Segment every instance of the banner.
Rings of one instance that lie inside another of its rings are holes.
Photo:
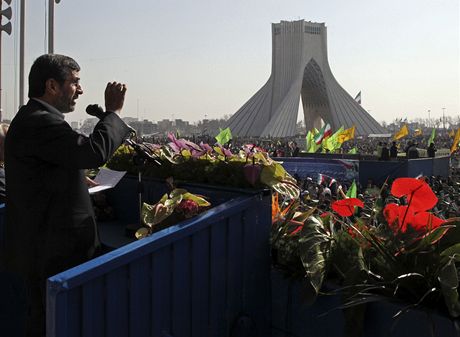
[[[397,131],[393,137],[394,140],[397,140],[402,138],[408,135],[409,133],[408,127],[405,123],[398,132]]]
[[[354,139],[355,131],[355,125],[352,126],[352,127],[345,130],[341,132],[341,133],[338,137],[338,141],[341,143],[343,143],[352,139]]]
[[[232,135],[230,130],[227,126],[227,128],[222,130],[222,129],[218,128],[220,129],[220,132],[215,138],[219,144],[223,145],[230,141],[232,139]]]

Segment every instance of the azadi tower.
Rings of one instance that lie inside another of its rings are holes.
[[[295,135],[299,104],[299,100],[301,96],[307,130],[313,127],[319,128],[322,123],[329,123],[334,131],[343,126],[347,128],[356,125],[356,134],[363,135],[374,133],[384,133],[383,129],[375,119],[342,88],[334,77],[328,64],[327,49],[327,30],[324,23],[315,23],[302,20],[293,22],[283,21],[272,25],[272,70],[271,75],[265,85],[238,110],[229,120],[227,125],[231,130],[232,134],[239,136],[286,137]]]

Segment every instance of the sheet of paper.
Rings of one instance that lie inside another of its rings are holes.
[[[96,176],[94,180],[99,185],[89,188],[89,193],[92,194],[97,192],[115,187],[116,185],[126,173],[126,171],[116,171],[105,168],[101,168],[99,172]]]

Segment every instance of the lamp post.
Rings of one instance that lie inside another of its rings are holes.
[[[432,110],[428,109],[428,124],[429,128],[431,125],[431,121],[430,112]]]
[[[48,53],[53,55],[54,51],[54,3],[59,4],[61,0],[49,0],[48,21]]]
[[[445,131],[445,109],[447,108],[442,108],[443,112],[442,118],[443,124],[443,128]]]
[[[24,104],[24,65],[25,43],[25,18],[26,4],[25,0],[21,0],[20,5],[20,36],[19,41],[20,39],[19,46],[19,100],[18,109]]]
[[[12,14],[12,10],[10,6],[12,0],[0,0],[0,121],[2,120],[2,113],[3,111],[1,101],[2,97],[1,76],[1,38],[2,34],[1,34],[4,30],[8,35],[11,35],[12,27],[10,20],[11,20]],[[2,18],[4,17],[9,20],[8,21],[5,25],[2,25]],[[4,9],[2,9],[3,5],[3,1],[4,2],[9,6]]]

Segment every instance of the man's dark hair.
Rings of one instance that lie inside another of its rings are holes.
[[[48,79],[54,79],[61,85],[65,82],[66,78],[74,71],[80,71],[80,67],[76,61],[68,56],[55,54],[44,54],[35,60],[31,68],[29,75],[29,90],[28,94],[29,98],[36,97],[41,97],[45,92],[45,84]]]

